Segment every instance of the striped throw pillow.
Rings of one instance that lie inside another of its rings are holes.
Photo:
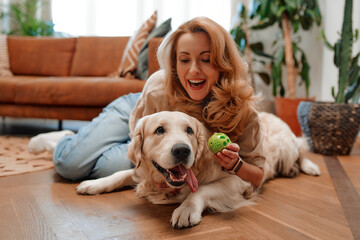
[[[10,70],[9,58],[8,54],[7,39],[7,35],[1,34],[0,35],[0,77],[9,77],[13,76],[12,72]]]
[[[147,37],[154,27],[155,27],[157,19],[157,11],[155,11],[151,17],[144,23],[133,37],[129,41],[125,50],[124,51],[122,60],[118,69],[115,73],[109,74],[112,76],[116,75],[117,76],[128,78],[135,78],[135,73],[137,65],[138,57],[139,52]]]

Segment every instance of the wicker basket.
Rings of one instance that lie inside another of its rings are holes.
[[[300,102],[298,109],[298,117],[304,136],[306,136],[311,149],[313,152],[325,155],[350,155],[352,148],[360,129],[360,104],[331,103],[327,102]]]

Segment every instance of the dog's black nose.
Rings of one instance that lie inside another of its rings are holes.
[[[186,164],[187,162],[187,160],[191,153],[191,149],[190,148],[187,144],[181,143],[177,144],[176,144],[172,147],[171,152],[172,156],[175,158],[177,162]]]

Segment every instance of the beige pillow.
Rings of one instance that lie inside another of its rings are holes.
[[[8,53],[7,40],[7,35],[1,34],[0,35],[0,77],[9,77],[13,76],[12,72],[10,70],[9,57]]]
[[[144,23],[133,37],[129,41],[125,50],[118,70],[110,74],[109,76],[117,76],[129,78],[135,78],[135,73],[137,65],[138,56],[139,52],[147,37],[154,27],[155,27],[157,19],[157,11],[155,11],[151,17]]]

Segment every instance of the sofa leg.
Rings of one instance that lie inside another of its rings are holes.
[[[59,131],[63,130],[63,124],[62,120],[59,120],[58,123],[58,129]]]

